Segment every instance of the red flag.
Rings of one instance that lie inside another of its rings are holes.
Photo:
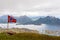
[[[8,16],[8,22],[12,22],[16,23],[16,19],[14,17],[10,16]]]

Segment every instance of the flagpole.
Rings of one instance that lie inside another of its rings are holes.
[[[7,22],[7,31],[8,33],[9,26],[9,22]],[[9,16],[9,15],[8,14],[8,16]],[[8,19],[9,21],[9,18]]]
[[[7,23],[7,32],[9,28],[9,23]]]

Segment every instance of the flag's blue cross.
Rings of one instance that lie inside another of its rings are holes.
[[[12,16],[11,18],[10,16],[10,23],[13,19]]]
[[[14,18],[10,17],[10,21],[11,20]]]

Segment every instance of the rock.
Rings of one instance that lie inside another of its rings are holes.
[[[16,34],[16,32],[10,31],[8,32],[7,33],[7,34],[12,35]]]

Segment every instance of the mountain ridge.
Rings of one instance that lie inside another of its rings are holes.
[[[16,17],[14,15],[15,20],[16,19],[18,24],[27,25],[28,24],[32,24],[36,25],[45,24],[58,25],[60,24],[60,19],[55,17],[49,16],[43,17],[39,17],[41,16],[36,17],[38,19],[34,20],[31,19],[34,19],[35,17],[29,17],[25,15],[24,16]],[[4,16],[0,16],[0,23],[7,23],[8,19],[8,15],[2,15]]]

